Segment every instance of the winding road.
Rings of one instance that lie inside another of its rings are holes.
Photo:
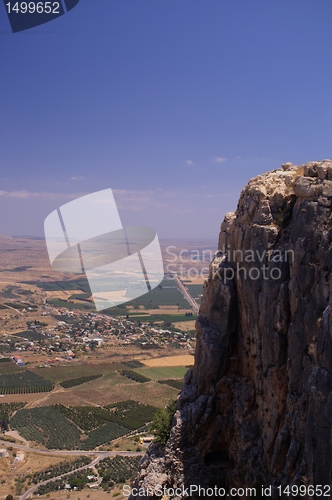
[[[55,481],[79,471],[93,467],[101,460],[108,457],[123,456],[143,456],[146,452],[114,451],[103,451],[69,450],[44,450],[14,443],[8,441],[0,440],[0,445],[17,449],[32,453],[54,456],[60,455],[63,456],[76,456],[78,455],[91,456],[95,457],[90,463],[86,465],[61,475],[41,482],[33,486],[20,497],[20,500],[25,500],[42,485],[44,485],[50,482]]]

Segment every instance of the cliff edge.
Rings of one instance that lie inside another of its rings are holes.
[[[271,486],[271,498],[288,498],[280,492],[280,486],[295,485],[330,485],[332,473],[332,283],[331,279],[332,259],[332,160],[325,160],[298,166],[287,163],[282,168],[256,177],[242,190],[236,212],[227,214],[221,226],[218,251],[210,266],[210,275],[203,288],[203,297],[196,325],[197,339],[194,368],[186,374],[184,386],[178,400],[171,435],[164,451],[152,444],[142,462],[134,486],[146,490],[157,487],[180,488],[173,497],[179,499],[186,498],[185,489],[193,485],[205,488],[257,488],[256,498],[261,498],[261,485]],[[129,498],[161,498],[152,493]],[[200,494],[191,491],[190,498],[201,498]],[[302,498],[313,498],[306,492]]]

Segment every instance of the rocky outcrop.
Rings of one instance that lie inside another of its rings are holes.
[[[330,485],[332,473],[332,291],[331,280],[332,254],[331,242],[332,238],[332,161],[325,160],[298,166],[287,163],[280,169],[253,178],[241,193],[236,213],[227,214],[221,226],[218,251],[210,267],[210,275],[204,286],[203,300],[197,322],[197,339],[194,368],[187,373],[183,389],[179,397],[171,435],[163,454],[152,447],[143,461],[134,486],[146,489],[154,483],[166,488],[186,488],[192,485],[208,488],[256,487],[256,498],[261,498],[261,485],[272,486],[270,498],[287,498],[277,487],[291,485]],[[173,498],[186,498],[186,494],[178,490]],[[189,497],[200,498],[193,489]],[[303,498],[311,498],[307,490]]]

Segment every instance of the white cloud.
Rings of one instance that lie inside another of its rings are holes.
[[[213,158],[212,156],[212,161],[215,163],[223,163],[227,161],[227,158],[225,157],[220,157],[214,156]]]
[[[195,166],[195,163],[191,160],[185,160],[183,163],[188,166]]]
[[[80,180],[81,180],[85,177],[79,176],[74,176],[69,179],[75,181]]]
[[[62,193],[40,192],[33,192],[25,190],[20,190],[16,191],[0,191],[0,197],[6,198],[27,199],[39,198],[52,200],[55,199],[67,199],[71,200],[88,194],[89,193]]]

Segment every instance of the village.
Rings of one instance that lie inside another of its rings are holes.
[[[97,348],[109,348],[120,345],[132,345],[147,349],[164,347],[169,346],[175,348],[193,350],[193,344],[190,333],[177,331],[171,325],[168,329],[162,328],[158,325],[131,321],[129,319],[93,313],[85,313],[81,311],[69,311],[65,309],[55,309],[45,305],[44,318],[52,314],[58,319],[57,324],[52,327],[48,327],[47,322],[33,321],[27,321],[27,330],[12,335],[2,334],[0,338],[0,352],[4,357],[6,352],[11,352],[43,354],[51,357],[45,362],[51,364],[62,361],[69,361],[81,355],[88,355]],[[22,356],[11,356],[18,366],[22,366]]]

